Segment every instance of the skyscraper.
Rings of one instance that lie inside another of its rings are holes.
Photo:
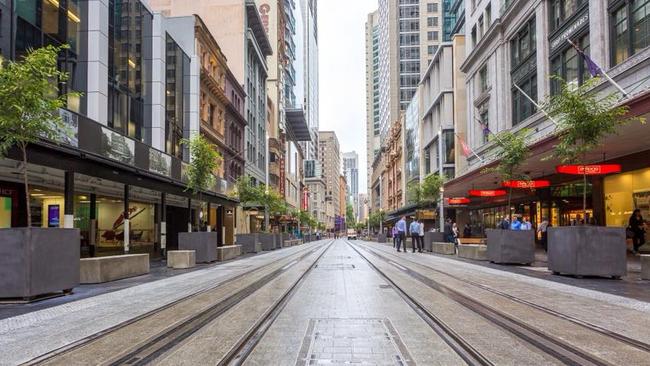
[[[379,54],[380,50],[379,39],[379,13],[376,11],[369,14],[366,24],[366,38],[365,42],[366,46],[366,138],[367,178],[367,187],[371,187],[372,167],[372,163],[380,148],[380,107]]]
[[[340,206],[340,188],[339,190],[341,169],[340,150],[338,139],[334,131],[319,131],[319,158],[322,166],[323,178],[325,182],[325,208],[327,221],[326,225],[328,229],[334,229],[335,222],[337,219]]]
[[[355,219],[358,214],[359,207],[358,194],[359,185],[358,176],[358,154],[354,151],[348,152],[342,154],[343,160],[343,175],[345,176],[347,185],[347,196],[346,198],[347,202],[351,203],[355,214]]]

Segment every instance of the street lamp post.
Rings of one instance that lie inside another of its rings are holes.
[[[379,210],[380,216],[379,214],[380,226],[380,233],[383,234],[383,221],[381,216],[382,208],[382,191],[383,191],[382,187],[383,175],[380,175],[379,180]]]

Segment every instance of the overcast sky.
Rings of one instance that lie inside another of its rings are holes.
[[[319,51],[319,130],[335,130],[342,153],[354,150],[359,156],[359,193],[367,192],[366,162],[366,144],[365,67],[365,24],[368,13],[377,9],[377,0],[322,0],[318,1]]]

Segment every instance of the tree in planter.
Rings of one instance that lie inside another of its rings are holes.
[[[346,205],[346,226],[350,228],[353,228],[356,222],[356,219],[354,215],[354,210],[352,204],[348,202]]]
[[[603,98],[594,92],[594,87],[600,83],[601,79],[597,77],[590,79],[580,86],[566,83],[563,79],[555,77],[561,87],[559,93],[549,98],[544,104],[544,108],[548,114],[558,120],[558,134],[559,144],[555,146],[553,157],[557,158],[563,163],[572,164],[576,163],[584,167],[587,163],[587,154],[601,145],[603,139],[607,136],[616,133],[619,127],[633,120],[638,120],[645,124],[645,119],[625,117],[630,108],[618,104],[618,98],[616,94],[612,93]],[[586,221],[587,172],[583,168],[583,216]]]
[[[22,171],[26,202],[27,216],[27,226],[31,227],[31,217],[27,162],[27,146],[44,138],[54,140],[64,128],[58,109],[65,107],[67,98],[79,94],[75,92],[60,93],[57,83],[65,83],[68,79],[68,74],[57,69],[57,55],[69,46],[56,47],[52,46],[46,46],[29,52],[23,60],[14,62],[0,59],[0,154],[6,155],[9,149],[15,146],[20,150],[22,157]]]
[[[419,187],[420,194],[419,192],[421,202],[437,202],[440,197],[440,191],[444,184],[444,179],[438,174],[429,174],[424,178]]]
[[[408,202],[419,206],[423,201],[422,196],[422,185],[417,181],[411,181],[407,186],[407,192]]]
[[[190,163],[187,172],[187,176],[186,191],[190,190],[193,195],[198,195],[200,200],[202,191],[209,189],[214,183],[214,177],[213,172],[218,169],[222,161],[222,156],[214,147],[210,142],[200,135],[198,133],[190,139],[184,139],[181,143],[189,147],[190,155]]]
[[[505,131],[498,134],[494,139],[497,150],[496,157],[499,163],[496,167],[484,169],[484,172],[494,172],[498,174],[502,181],[517,180],[521,179],[525,180],[530,178],[523,174],[519,173],[519,169],[529,155],[529,150],[526,143],[526,137],[529,131],[525,129],[515,133],[509,131]],[[512,192],[513,188],[510,186],[508,192],[508,198],[507,203],[509,220],[512,222],[512,213],[511,206]]]

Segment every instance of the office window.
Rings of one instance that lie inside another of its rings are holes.
[[[481,133],[482,139],[481,139],[483,144],[487,144],[489,141],[489,136],[490,132],[489,125],[489,112],[486,108],[486,110],[482,111],[480,115],[481,127]]]
[[[485,10],[485,18],[487,29],[491,24],[491,3],[488,3]]]
[[[570,18],[587,0],[551,0],[550,8],[551,18],[551,32],[558,28],[562,26],[566,20]]]
[[[435,54],[436,50],[437,50],[437,46],[435,45],[429,45],[428,48],[428,54],[431,55]]]
[[[436,13],[438,10],[438,4],[436,3],[427,3],[427,12],[432,13]]]
[[[613,10],[610,17],[612,44],[612,63],[615,65],[620,63],[629,57],[641,51],[650,45],[650,0],[627,0],[621,2],[621,5]]]
[[[478,33],[477,39],[479,42],[482,38],[484,34],[484,21],[483,16],[480,16],[478,19],[478,23],[477,27]]]
[[[480,69],[479,74],[479,91],[482,93],[486,92],[489,87],[489,83],[487,71],[487,64]]]
[[[530,100],[515,88],[513,86],[512,91],[512,112],[513,126],[514,126],[532,115],[536,112],[536,108]],[[535,73],[526,78],[518,81],[517,84],[528,96],[534,100],[537,100],[537,77]]]
[[[428,17],[427,19],[427,23],[428,27],[434,27],[438,26],[438,17],[434,17],[436,16],[432,17]]]
[[[476,24],[472,29],[471,34],[472,46],[476,46],[477,42],[477,37]]]
[[[437,41],[439,38],[439,32],[437,31],[431,31],[427,32],[427,39],[430,41]]]
[[[572,46],[567,45],[564,50],[551,60],[551,74],[562,77],[568,84],[580,85],[591,76],[583,59]],[[582,36],[578,41],[579,47],[587,54],[589,54],[589,34]],[[557,80],[551,79],[551,94],[557,94],[560,90],[560,84]]]
[[[528,22],[522,28],[514,37],[510,42],[511,58],[511,69],[514,69],[527,59],[531,55],[535,53],[535,44],[536,40],[535,27],[535,18],[533,18]]]

